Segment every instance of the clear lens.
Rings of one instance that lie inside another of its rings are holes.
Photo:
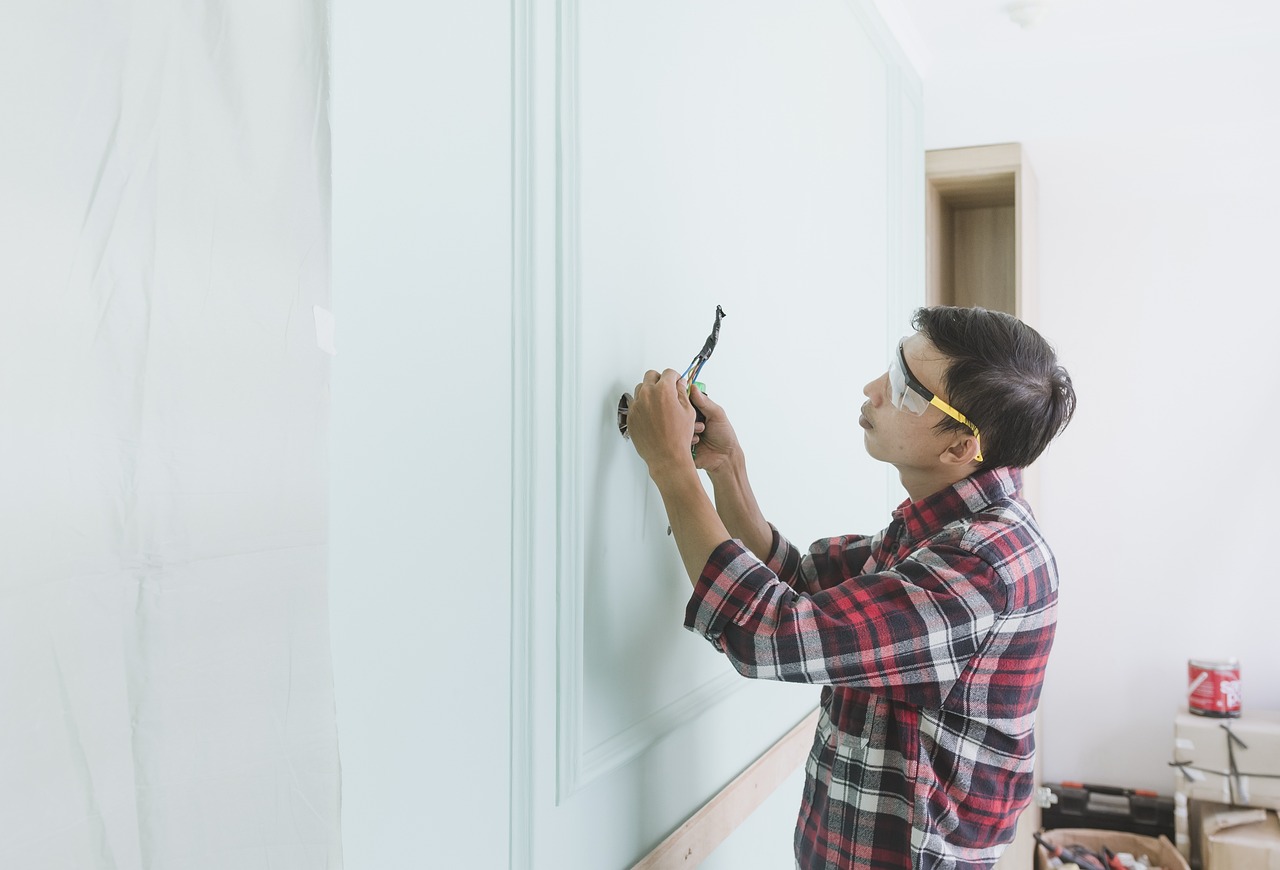
[[[920,416],[924,414],[930,404],[926,399],[908,386],[907,380],[895,352],[891,357],[889,367],[890,399],[895,408]]]

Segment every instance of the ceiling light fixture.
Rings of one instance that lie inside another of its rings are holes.
[[[1023,29],[1028,29],[1040,21],[1049,11],[1050,3],[1046,0],[1015,0],[1004,7],[1004,11],[1011,21],[1018,25]]]

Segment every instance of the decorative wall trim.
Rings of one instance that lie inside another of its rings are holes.
[[[535,380],[536,332],[536,280],[534,270],[535,220],[534,208],[533,57],[531,14],[533,0],[511,0],[511,136],[512,274],[511,278],[512,402],[511,465],[510,665],[509,870],[532,867],[533,797],[533,642],[535,634],[531,604],[532,580],[536,576],[535,519],[538,515],[535,480],[536,456]]]
[[[583,630],[585,591],[584,545],[586,475],[581,460],[579,361],[581,288],[580,284],[578,74],[578,0],[558,0],[557,205],[558,272],[557,277],[557,603],[557,804],[561,803],[585,784],[622,766],[741,686],[741,677],[730,671],[705,683],[596,746],[584,746],[584,701]]]
[[[612,737],[585,752],[579,760],[577,772],[580,786],[629,762],[665,736],[743,686],[744,678],[735,671],[731,670],[706,682]]]
[[[742,678],[732,671],[709,681],[596,746],[584,746],[584,537],[586,500],[580,424],[581,393],[579,377],[581,282],[578,47],[579,43],[579,0],[557,0],[556,5],[556,367],[556,803],[561,804],[585,784],[632,761],[654,744],[742,686]],[[901,331],[904,302],[908,312],[917,302],[905,301],[916,292],[902,284],[914,281],[901,267],[904,245],[911,234],[903,219],[909,212],[899,174],[903,144],[901,109],[904,90],[918,96],[920,81],[909,73],[907,82],[895,71],[910,64],[870,0],[844,0],[885,62],[889,77],[887,98],[889,174],[889,317],[900,322],[892,328]],[[895,475],[891,492],[901,491]]]
[[[556,303],[557,340],[556,377],[557,463],[556,484],[557,552],[557,602],[556,639],[557,661],[557,804],[561,803],[580,786],[582,727],[583,572],[582,535],[584,494],[580,452],[578,361],[579,344],[580,266],[577,52],[578,0],[557,0],[557,146],[556,240],[557,244]]]

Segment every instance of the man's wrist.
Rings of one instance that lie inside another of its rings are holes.
[[[745,478],[745,459],[740,449],[728,456],[714,471],[708,470],[708,476],[715,488],[726,487],[737,488],[738,483]]]
[[[657,460],[648,465],[649,475],[660,489],[666,484],[692,477],[696,479],[697,475],[697,469],[691,455],[672,459]]]
[[[731,481],[740,478],[745,468],[745,460],[740,447],[730,454],[713,470],[708,469],[707,473],[713,484]]]

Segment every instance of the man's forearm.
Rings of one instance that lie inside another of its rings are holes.
[[[668,468],[650,469],[651,475],[662,497],[674,538],[691,583],[696,584],[712,553],[720,544],[732,537],[707,495],[691,461],[687,466]]]
[[[773,540],[772,531],[757,503],[746,472],[744,457],[740,452],[711,475],[715,496],[715,508],[730,535],[741,540],[762,562],[769,558]]]

